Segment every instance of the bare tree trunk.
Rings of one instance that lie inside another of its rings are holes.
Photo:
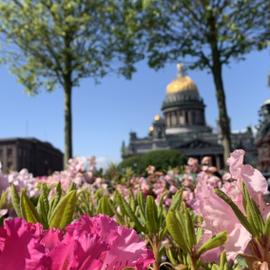
[[[216,66],[214,63],[214,66],[212,70],[212,73],[215,85],[216,95],[218,107],[219,115],[219,123],[221,135],[222,142],[224,150],[224,160],[226,163],[226,161],[230,155],[231,149],[231,137],[230,120],[228,116],[226,103],[226,99],[223,82],[222,75],[222,69],[220,64]]]
[[[65,122],[64,126],[65,138],[65,145],[64,162],[64,166],[67,166],[69,159],[72,158],[73,154],[72,139],[72,91],[73,87],[72,76],[72,59],[70,54],[71,42],[71,33],[70,31],[66,33],[65,34],[64,40],[65,46],[64,67],[64,74],[63,78],[64,86],[65,106],[64,110],[65,114]]]
[[[218,40],[218,33],[216,27],[216,19],[211,11],[208,18],[208,22],[209,30],[208,39],[211,49],[212,58],[212,62],[211,69],[214,81],[216,93],[217,102],[219,114],[219,123],[221,135],[221,138],[224,150],[223,154],[225,163],[230,155],[231,147],[231,137],[230,120],[228,116],[226,102],[226,98],[225,94],[223,81],[222,76],[222,64],[220,58],[220,54],[219,49],[217,44]]]
[[[65,144],[64,149],[65,147],[64,154],[64,165],[66,166],[68,162],[69,159],[72,158],[73,151],[72,150],[72,86],[70,82],[66,81],[65,83],[64,90],[64,128]]]

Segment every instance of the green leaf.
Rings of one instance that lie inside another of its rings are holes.
[[[225,270],[227,266],[227,260],[226,253],[223,251],[220,255],[220,265],[219,263],[220,270]]]
[[[270,216],[268,216],[267,220],[266,220],[263,232],[265,236],[270,237]]]
[[[175,194],[174,195],[172,198],[172,201],[170,206],[169,211],[173,211],[177,209],[178,208],[180,208],[182,201],[182,190],[180,190]]]
[[[132,222],[134,222],[135,228],[137,230],[144,233],[145,229],[142,225],[137,217],[129,205],[120,194],[119,192],[116,192],[116,196],[115,197],[119,206],[120,206],[122,213],[129,217]]]
[[[76,190],[76,185],[73,181],[69,187],[68,191],[66,192],[69,193],[71,191]]]
[[[177,259],[174,258],[174,255],[171,248],[167,248],[165,249],[166,255],[169,260],[173,265],[177,265],[178,262]]]
[[[212,264],[211,270],[221,270],[215,263],[213,266]]]
[[[49,209],[49,198],[48,200],[50,190],[46,184],[43,184],[41,188],[41,194],[43,201],[46,212],[48,215]]]
[[[56,187],[56,193],[53,199],[51,200],[49,204],[49,208],[48,217],[50,218],[53,212],[53,211],[59,202],[62,196],[62,189],[61,184],[59,181]]]
[[[185,233],[189,246],[190,249],[194,248],[193,247],[196,243],[196,237],[195,232],[194,225],[190,211],[184,206],[183,209],[184,213],[183,217],[184,223]]]
[[[7,196],[7,191],[3,191],[1,194],[0,201],[0,209],[3,208],[4,208],[5,204],[6,206]]]
[[[72,220],[76,205],[76,201],[77,197],[76,195],[76,191],[71,191],[63,197],[62,197],[60,201],[55,208],[49,220],[49,227],[51,228],[55,228],[64,229]]]
[[[256,235],[253,236],[259,236],[263,234],[264,222],[263,218],[256,204],[252,199],[249,194],[248,190],[245,184],[243,182],[242,186],[243,194],[244,205],[245,203],[247,215],[249,223],[252,225],[253,229],[256,234]]]
[[[11,202],[13,207],[18,217],[22,217],[21,209],[20,204],[20,198],[15,186],[13,184],[10,186],[10,190]]]
[[[48,228],[48,209],[46,207],[46,202],[45,204],[46,199],[45,199],[43,194],[41,194],[38,201],[37,207],[37,211],[42,221],[43,226],[46,228]]]
[[[198,255],[200,255],[204,253],[209,250],[213,249],[222,245],[226,242],[227,238],[227,234],[224,230],[224,232],[219,233],[214,236],[210,239],[208,240],[204,243],[202,245],[198,250]]]
[[[145,210],[146,216],[146,224],[149,234],[154,234],[158,233],[159,229],[159,225],[158,214],[157,206],[153,197],[154,196],[148,195],[146,201],[146,206]]]
[[[198,227],[196,231],[196,243],[199,243],[203,235],[203,228],[202,227]]]
[[[22,216],[23,216],[25,220],[31,223],[42,223],[42,221],[35,207],[29,198],[27,197],[26,192],[24,189],[21,194],[21,198],[20,203]]]
[[[100,213],[105,214],[109,216],[113,216],[114,214],[113,208],[109,199],[108,196],[105,196],[100,199],[98,204],[98,208],[97,212]]]
[[[191,251],[188,247],[184,236],[183,233],[184,233],[184,229],[173,211],[169,211],[169,212],[166,217],[166,227],[173,239],[176,243],[183,251],[187,253]]]
[[[143,216],[145,219],[145,200],[144,196],[142,192],[138,192],[136,196],[137,202]]]

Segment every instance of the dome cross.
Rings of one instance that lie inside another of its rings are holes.
[[[184,69],[185,71],[184,66],[182,63],[178,63],[177,66],[177,76],[179,77],[183,77],[185,74]]]

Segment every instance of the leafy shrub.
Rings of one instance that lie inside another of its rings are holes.
[[[184,165],[186,161],[186,159],[179,151],[175,150],[154,150],[156,151],[152,151],[145,154],[136,155],[128,158],[124,160],[119,164],[119,168],[122,169],[131,168],[137,176],[138,175],[143,175],[146,173],[146,169],[149,165],[153,165],[156,169],[156,170],[165,172],[166,171],[170,168],[175,168]]]

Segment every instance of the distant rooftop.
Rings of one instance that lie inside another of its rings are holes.
[[[40,143],[48,146],[52,148],[53,148],[61,153],[62,153],[62,151],[54,146],[54,145],[49,142],[45,141],[42,141],[34,137],[9,137],[5,138],[0,138],[0,145],[2,142],[2,144],[7,142],[22,141],[30,142],[35,143]]]

